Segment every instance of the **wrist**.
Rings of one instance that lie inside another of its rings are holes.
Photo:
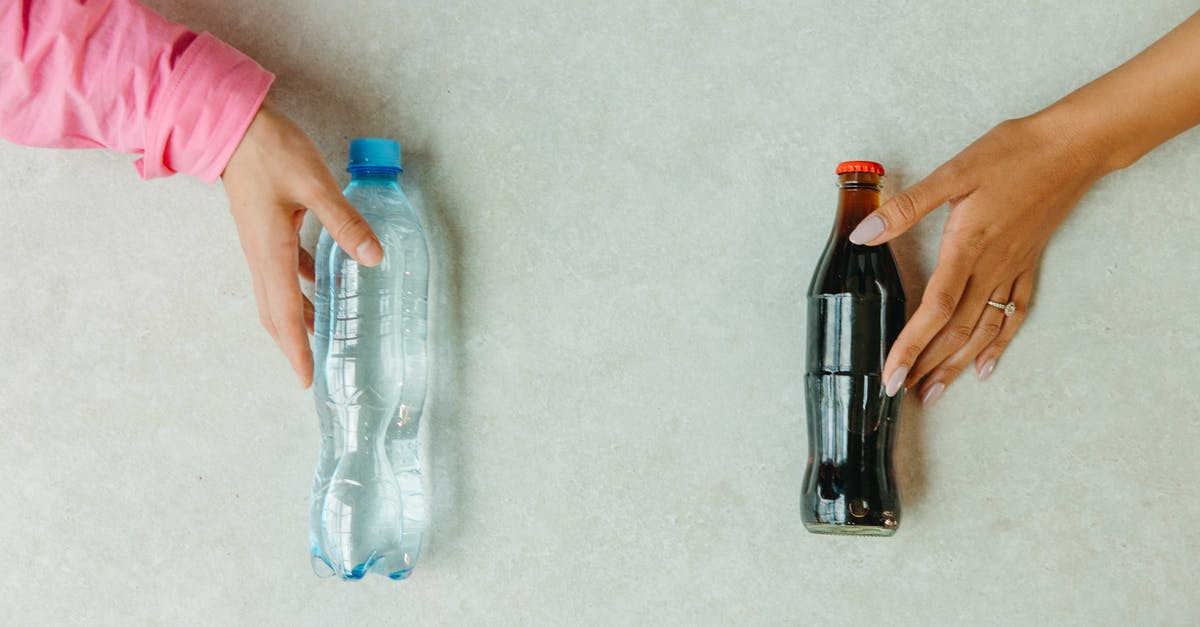
[[[1089,173],[1097,180],[1112,172],[1132,165],[1141,155],[1130,144],[1129,137],[1114,120],[1108,117],[1103,111],[1072,100],[1068,97],[1026,118],[1058,153],[1072,162],[1073,166]]]

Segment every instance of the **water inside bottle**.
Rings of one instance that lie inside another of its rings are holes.
[[[428,255],[423,232],[398,186],[352,184],[346,195],[373,227],[385,251],[384,261],[374,269],[361,266],[343,252],[326,232],[322,232],[315,257],[317,264],[314,392],[322,433],[312,500],[310,541],[313,569],[318,575],[357,579],[374,572],[395,579],[407,578],[420,555],[427,527],[428,511],[418,436],[426,389],[427,369],[426,359]]]

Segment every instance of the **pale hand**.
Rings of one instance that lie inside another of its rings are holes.
[[[300,247],[299,232],[306,211],[311,209],[336,242],[361,265],[374,266],[382,261],[382,249],[368,224],[343,197],[331,173],[310,138],[287,116],[268,102],[262,106],[221,176],[251,275],[261,323],[280,347],[304,387],[311,386],[313,362],[306,331],[313,331],[313,305],[302,295],[298,276],[314,280],[313,259]]]

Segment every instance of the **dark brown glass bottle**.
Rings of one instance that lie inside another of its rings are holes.
[[[809,443],[809,459],[803,487],[802,515],[806,528],[813,533],[873,535],[893,535],[900,524],[900,500],[892,464],[892,458],[902,394],[888,398],[881,375],[885,358],[905,322],[905,297],[896,263],[888,246],[862,246],[851,243],[847,236],[861,220],[879,207],[883,166],[874,162],[854,161],[838,165],[840,199],[832,233],[809,286],[806,390]]]

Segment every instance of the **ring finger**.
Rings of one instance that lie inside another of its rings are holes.
[[[976,359],[976,366],[981,380],[985,380],[989,377],[996,366],[998,359],[1014,336],[1029,312],[1032,293],[1034,285],[1034,271],[1030,269],[1018,276],[1013,286],[1011,300],[1015,306],[1015,310],[1012,315],[1005,318],[999,334],[990,344],[984,348]]]
[[[998,337],[1005,322],[1005,312],[991,305],[985,305],[978,322],[965,344],[933,369],[922,384],[919,394],[922,404],[928,405],[938,400],[949,386],[974,359]],[[1013,289],[1012,281],[994,289],[989,300],[996,303],[1007,304]]]
[[[909,373],[910,384],[915,386],[947,358],[958,350],[969,341],[985,312],[987,300],[996,289],[997,282],[989,281],[985,282],[977,275],[971,277],[968,281],[964,295],[958,304],[949,321],[943,326],[922,351]]]

